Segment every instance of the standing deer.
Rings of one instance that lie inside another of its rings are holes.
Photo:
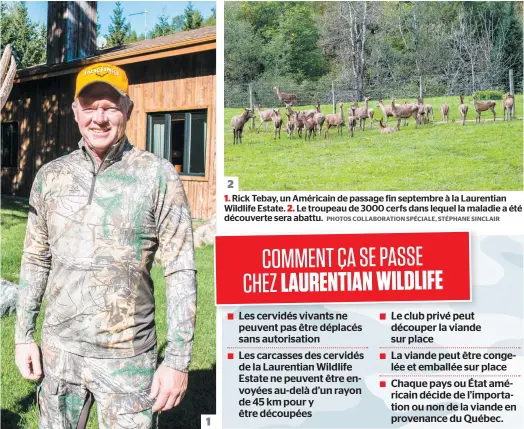
[[[426,116],[426,122],[429,122],[430,120],[430,115],[431,117],[431,122],[434,122],[434,116],[433,109],[431,104],[425,104],[424,107],[425,112]]]
[[[261,106],[258,104],[254,104],[253,106],[255,111],[258,113],[259,121],[260,121],[259,125],[257,129],[257,133],[261,132],[260,131],[261,124],[265,124],[266,130],[267,132],[267,123],[271,121],[272,121],[272,115],[274,114],[274,110],[273,109],[261,110]]]
[[[314,109],[310,109],[303,112],[304,113],[306,117],[313,117],[316,113],[320,112],[320,103],[317,103],[317,105]]]
[[[431,117],[431,122],[434,122],[434,119],[433,108],[431,104],[424,104],[425,123],[429,123],[430,119],[430,115]]]
[[[446,121],[447,124],[449,121],[449,105],[447,104],[442,104],[441,106],[440,113],[441,111],[442,122]]]
[[[361,130],[365,130],[365,121],[369,116],[369,107],[368,109],[369,98],[365,96],[365,106],[361,108],[359,106],[358,108],[358,103],[353,104],[356,108],[355,111],[355,115],[358,120],[359,118],[359,125]]]
[[[321,113],[320,108],[320,103],[317,104],[316,112],[313,117],[314,120],[316,124],[316,126],[320,136],[322,135],[322,130],[325,119],[325,116]]]
[[[354,135],[354,131],[356,127],[357,120],[356,111],[357,108],[355,104],[351,106],[351,115],[348,111],[347,127],[348,125],[348,136],[353,137]]]
[[[462,121],[462,124],[464,127],[466,119],[468,111],[468,105],[463,103],[463,95],[460,95],[459,114]]]
[[[508,93],[503,100],[503,104],[504,120],[506,120],[506,114],[508,118],[508,120],[514,119],[514,96]]]
[[[391,99],[391,108],[393,116],[397,119],[397,130],[400,130],[400,125],[402,118],[406,119],[410,117],[414,118],[416,122],[416,126],[420,125],[421,111],[421,106],[417,104],[413,104],[395,105],[395,99]]]
[[[274,140],[276,140],[277,130],[278,132],[278,137],[280,140],[280,134],[283,122],[279,109],[274,109],[271,118],[273,123],[274,129]]]
[[[284,93],[280,92],[280,89],[278,85],[273,88],[276,92],[277,96],[280,101],[281,102],[285,104],[296,105],[297,103],[297,98],[295,94],[288,93]]]
[[[305,129],[304,132],[304,141],[307,140],[311,141],[311,135],[312,133],[314,137],[315,136],[315,132],[316,124],[313,117],[311,116],[306,116],[305,112],[298,112],[297,115],[298,119],[303,123]]]
[[[423,101],[422,97],[418,96],[419,114],[419,124],[421,123],[425,124],[429,123],[430,119],[430,115],[431,117],[431,121],[434,121],[434,117],[432,105],[430,104],[425,104]]]
[[[382,121],[382,117],[379,121],[379,125],[380,133],[383,134],[392,133],[398,131],[394,128],[383,125]]]
[[[368,117],[370,120],[370,128],[373,128],[374,118],[375,110],[373,108],[369,108],[368,111]]]
[[[291,108],[292,104],[285,104],[286,108],[289,114],[290,119],[294,122],[294,127],[297,131],[297,135],[298,134],[301,139],[302,137],[302,131],[304,127],[304,123],[298,115],[298,112],[293,111]]]
[[[496,118],[496,114],[495,110],[496,102],[489,100],[485,102],[477,102],[477,96],[475,95],[473,96],[474,106],[477,113],[476,120],[476,122],[480,122],[481,111],[487,111],[489,108],[493,114],[493,119],[495,122]]]
[[[250,119],[254,117],[251,108],[245,108],[244,112],[240,114],[233,117],[231,121],[231,124],[233,128],[234,144],[242,144],[242,136],[243,128],[246,122]]]
[[[342,128],[344,124],[343,107],[343,103],[339,103],[340,113],[338,114],[332,114],[326,115],[325,120],[326,127],[325,134],[325,138],[329,137],[328,136],[328,132],[331,127],[337,127],[337,135],[342,135]]]
[[[292,138],[291,137],[295,129],[295,124],[291,114],[288,112],[286,112],[287,120],[286,129],[287,135],[288,133],[288,138]]]
[[[394,116],[392,112],[392,109],[390,105],[384,105],[382,99],[378,100],[378,107],[380,107],[382,111],[386,121],[386,126],[388,123],[388,118]]]

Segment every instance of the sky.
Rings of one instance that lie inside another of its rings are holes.
[[[162,14],[164,7],[167,15],[171,18],[182,13],[189,2],[183,1],[121,1],[126,21],[130,23],[132,30],[135,30],[137,34],[143,34],[145,25],[144,20],[144,15],[127,16],[131,14],[147,10],[147,30],[150,31],[158,21],[158,16]],[[99,20],[101,27],[101,32],[104,36],[108,31],[108,26],[111,22],[110,18],[115,7],[115,1],[98,1],[97,4]],[[32,22],[40,21],[45,24],[47,20],[47,1],[27,1],[29,16]],[[210,1],[193,1],[193,7],[201,12],[205,19],[211,15],[211,10],[217,3]]]

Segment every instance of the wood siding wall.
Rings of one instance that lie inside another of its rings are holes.
[[[135,104],[133,113],[127,127],[127,134],[133,145],[146,149],[146,125],[147,113],[152,112],[197,109],[208,109],[206,168],[206,177],[195,177],[181,176],[190,204],[193,218],[209,219],[215,212],[216,190],[216,149],[215,50],[121,66],[128,75],[130,83],[130,95]],[[58,157],[77,149],[77,144],[81,137],[74,119],[71,106],[73,98],[76,74],[68,74],[60,76],[16,84],[2,113],[2,122],[18,121],[20,143],[19,168],[2,168],[2,194],[28,196],[36,173],[42,165]]]

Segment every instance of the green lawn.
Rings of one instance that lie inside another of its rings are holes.
[[[180,406],[173,410],[160,414],[160,428],[200,428],[200,414],[215,414],[216,389],[215,378],[216,368],[215,309],[214,300],[213,247],[209,246],[196,250],[196,258],[198,273],[198,303],[197,322],[192,364],[190,370],[188,391]],[[37,429],[38,413],[35,403],[35,384],[25,380],[20,376],[14,362],[14,315],[0,319],[1,347],[1,427],[7,429],[16,428]],[[15,282],[19,280],[19,270],[27,217],[28,206],[25,201],[10,199],[2,199],[1,220],[1,268],[2,278]],[[159,350],[163,350],[165,345],[166,315],[165,288],[161,268],[157,266],[153,269],[157,310],[156,324],[159,341]],[[98,427],[93,408],[88,428],[93,429]],[[40,316],[38,323],[38,338],[42,320]]]
[[[249,123],[245,125],[242,145],[233,145],[231,118],[243,109],[225,109],[225,176],[239,176],[239,190],[304,191],[371,191],[418,190],[423,191],[454,190],[459,191],[482,190],[523,190],[523,148],[522,95],[516,95],[516,121],[493,121],[491,112],[483,112],[480,125],[475,123],[476,114],[471,96],[464,100],[469,106],[468,121],[465,126],[459,125],[458,97],[427,98],[425,102],[433,105],[436,123],[440,121],[440,107],[442,103],[450,104],[450,118],[458,122],[443,124],[429,124],[416,129],[412,118],[408,126],[393,134],[381,135],[378,130],[378,121],[383,115],[375,100],[370,101],[369,106],[375,110],[376,125],[370,130],[368,121],[364,132],[357,129],[353,138],[349,138],[345,127],[343,137],[337,137],[335,129],[331,129],[328,140],[318,137],[310,142],[301,141],[296,134],[290,140],[284,131],[280,140],[273,140],[272,124],[266,133],[263,125],[259,134],[250,129]],[[502,118],[502,100],[498,100],[496,108],[497,118]],[[324,115],[332,112],[332,106],[320,106]],[[310,109],[314,106],[304,106],[294,110]],[[281,113],[286,123],[285,109],[281,107]],[[344,114],[347,119],[347,101],[344,105]]]

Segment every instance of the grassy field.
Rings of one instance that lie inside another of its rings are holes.
[[[471,97],[465,97],[465,103],[469,104],[468,121],[464,127],[459,122],[458,97],[428,98],[425,102],[433,105],[436,123],[440,121],[440,106],[444,103],[450,104],[450,121],[454,118],[457,122],[445,124],[433,123],[416,129],[413,119],[397,133],[381,135],[378,130],[378,121],[383,115],[375,100],[370,101],[369,107],[375,109],[375,127],[369,130],[369,120],[364,131],[356,130],[354,138],[350,138],[346,127],[342,137],[336,135],[336,130],[331,129],[328,140],[318,136],[310,142],[304,142],[295,134],[290,140],[284,131],[280,140],[273,140],[272,123],[265,133],[263,125],[259,134],[251,130],[248,123],[244,128],[243,145],[233,145],[231,118],[243,109],[225,109],[225,172],[225,176],[239,176],[239,190],[304,191],[372,191],[414,190],[427,191],[450,190],[462,191],[481,190],[523,190],[523,126],[522,95],[516,95],[516,121],[493,121],[491,112],[483,112],[480,125],[475,123],[476,114]],[[496,108],[497,118],[502,118],[502,100],[498,100]],[[323,114],[332,113],[332,106],[320,106]],[[344,114],[347,119],[347,101],[344,105]],[[281,108],[281,113],[286,123],[285,109]],[[307,105],[304,109],[314,108]]]
[[[216,392],[215,379],[216,369],[215,310],[214,301],[213,246],[196,249],[196,258],[198,273],[198,303],[197,322],[193,352],[193,358],[190,370],[188,391],[180,406],[173,410],[161,414],[159,418],[160,428],[200,429],[200,414],[215,414],[215,402]],[[1,427],[5,429],[17,428],[37,429],[38,413],[35,402],[35,384],[25,380],[20,376],[14,362],[14,316],[8,316],[0,319],[1,347]],[[26,202],[10,199],[3,199],[1,213],[1,268],[2,278],[15,282],[19,279],[20,261],[26,225],[28,206]],[[159,350],[163,350],[165,345],[166,317],[165,288],[161,269],[157,265],[153,270],[157,310],[156,319],[157,332],[159,340]],[[98,428],[95,409],[92,408],[88,429]],[[37,337],[38,338],[43,317],[39,317]]]

